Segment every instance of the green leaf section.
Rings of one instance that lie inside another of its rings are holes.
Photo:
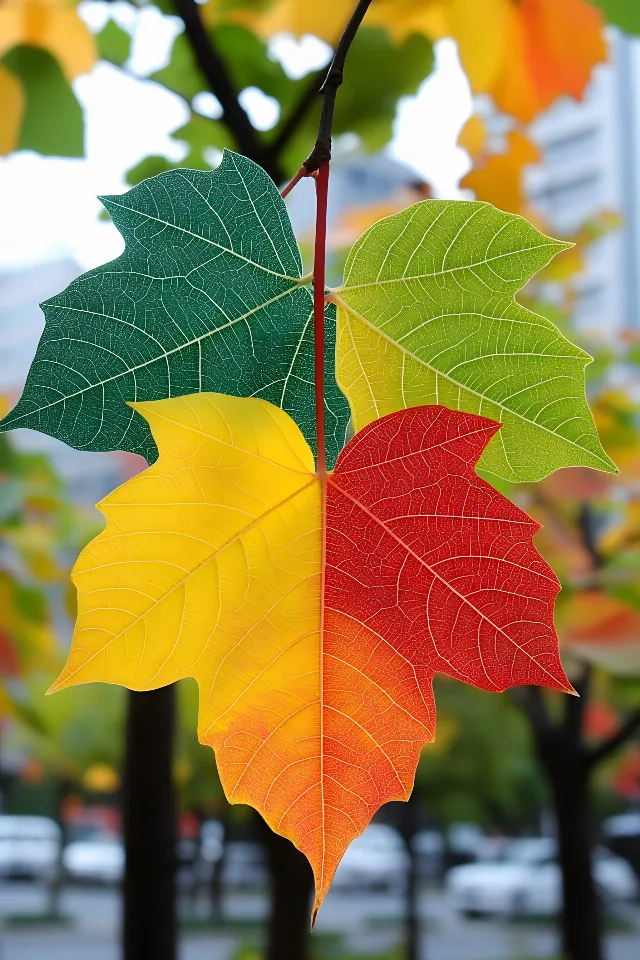
[[[6,53],[0,62],[20,80],[25,94],[26,107],[17,148],[19,150],[30,150],[48,156],[82,157],[84,153],[84,123],[83,112],[70,85],[64,76],[58,62],[46,51],[34,46],[20,45],[13,48]]]
[[[591,0],[595,5],[601,8],[610,24],[617,26],[626,32],[632,34],[640,34],[640,3],[636,0]]]
[[[158,455],[147,424],[126,403],[207,391],[261,397],[283,408],[297,421],[310,445],[315,446],[312,301],[308,278],[301,278],[301,257],[282,198],[270,178],[250,160],[228,151],[216,172],[176,170],[145,182],[123,195],[102,199],[127,244],[120,258],[80,277],[62,293],[43,304],[46,325],[19,404],[0,424],[0,431],[25,426],[54,436],[79,449],[133,451],[152,462]],[[335,310],[327,309],[326,373],[327,457],[332,464],[344,443],[349,408],[335,381]]]
[[[533,313],[515,301],[515,294],[566,245],[544,236],[521,217],[505,213],[484,202],[424,201],[377,223],[355,244],[347,259],[344,284],[335,294],[339,303],[337,371],[339,383],[350,401],[356,430],[378,417],[403,407],[434,403],[486,416],[504,424],[479,462],[480,469],[510,481],[537,481],[559,467],[583,465],[615,473],[615,466],[602,449],[586,399],[584,368],[592,358],[565,338],[552,322]]]
[[[111,19],[105,26],[96,37],[100,58],[121,67],[128,61],[131,53],[132,36]]]

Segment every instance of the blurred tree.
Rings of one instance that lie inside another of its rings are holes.
[[[603,691],[603,682],[594,680],[594,667],[613,676],[640,677],[640,594],[637,587],[638,547],[636,524],[640,454],[639,409],[623,390],[612,387],[614,373],[619,379],[635,360],[633,340],[602,337],[602,331],[593,331],[591,339],[583,331],[582,344],[596,358],[588,373],[592,409],[605,447],[621,469],[620,477],[602,478],[586,470],[562,470],[536,485],[513,487],[508,493],[544,526],[536,538],[538,547],[562,581],[557,620],[571,679],[580,697],[562,698],[529,688],[519,691],[516,698],[530,721],[536,752],[549,784],[556,815],[564,891],[562,926],[564,953],[571,960],[601,960],[603,924],[590,864],[595,831],[592,812],[593,775],[601,763],[608,759],[640,730],[640,685],[631,684],[632,702],[627,684],[626,717],[614,732],[593,727],[594,685]],[[472,117],[461,136],[473,160],[473,169],[462,182],[480,198],[535,219],[535,213],[528,209],[522,178],[527,167],[538,159],[536,148],[523,131],[512,130],[494,152],[488,130],[479,117]],[[573,300],[573,278],[584,268],[584,248],[618,225],[618,217],[605,211],[571,237],[577,246],[540,275],[539,282],[520,297],[529,307],[565,328],[569,325]],[[540,299],[541,284],[554,289],[553,304]],[[615,705],[616,683],[606,686],[610,705]]]

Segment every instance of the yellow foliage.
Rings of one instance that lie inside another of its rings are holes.
[[[21,84],[13,74],[0,64],[0,156],[5,155],[16,149],[19,137],[21,125],[25,107],[25,97]]]
[[[22,44],[40,47],[51,53],[58,61],[69,80],[90,70],[97,58],[97,49],[94,36],[78,15],[75,8],[64,0],[4,0],[0,6],[0,56],[16,45]]]
[[[506,153],[491,155],[484,164],[473,170],[462,180],[461,186],[473,190],[477,199],[489,202],[500,209],[514,213],[521,213],[525,205],[522,177],[523,171],[526,166],[539,162],[540,156],[538,149],[530,140],[518,131],[512,131],[508,136],[508,147]]]
[[[487,133],[485,125],[483,121],[477,114],[473,114],[462,129],[458,138],[458,146],[465,150],[473,161],[484,153],[487,139]]]
[[[118,773],[110,766],[104,763],[93,763],[85,772],[82,778],[82,785],[89,791],[96,793],[113,793],[119,788],[120,780]]]

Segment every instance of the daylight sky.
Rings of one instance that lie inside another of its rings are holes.
[[[0,159],[0,205],[4,227],[0,232],[0,272],[64,256],[74,257],[84,269],[93,267],[118,255],[124,244],[112,224],[99,221],[97,195],[123,192],[125,171],[150,153],[162,154],[178,161],[183,151],[168,134],[187,120],[186,108],[179,98],[157,85],[127,76],[109,64],[99,63],[90,74],[76,80],[75,89],[85,108],[87,147],[86,160],[66,160],[21,153]],[[460,128],[472,110],[468,84],[459,64],[454,42],[445,40],[436,46],[437,68],[415,96],[401,102],[390,153],[432,183],[438,196],[457,197],[457,182],[469,166],[466,155],[454,145]],[[92,27],[101,28],[110,12],[135,38],[129,70],[141,78],[166,64],[173,37],[179,28],[175,19],[163,17],[151,8],[136,14],[127,4],[83,3],[83,14]],[[329,48],[310,36],[297,43],[292,37],[281,36],[272,44],[272,51],[295,76],[321,66]],[[243,104],[254,122],[264,127],[275,122],[273,104],[256,90],[244,91]]]

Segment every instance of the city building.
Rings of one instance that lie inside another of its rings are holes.
[[[586,222],[605,212],[617,212],[622,219],[621,226],[595,242],[587,249],[585,270],[575,281],[576,304],[575,317],[578,327],[594,329],[613,334],[625,329],[640,329],[640,42],[611,30],[609,63],[597,68],[583,101],[577,102],[565,97],[534,122],[530,133],[542,152],[543,162],[528,171],[526,186],[532,208],[540,212],[551,230],[558,236],[570,237]]]

